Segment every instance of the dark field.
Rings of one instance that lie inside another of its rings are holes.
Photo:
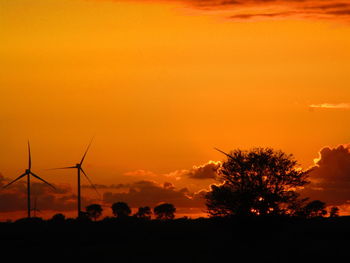
[[[180,262],[316,262],[320,261],[333,262],[339,261],[348,262],[350,247],[350,217],[340,217],[335,219],[325,218],[302,220],[287,218],[279,218],[221,219],[203,219],[191,220],[181,219],[166,221],[146,221],[134,219],[126,220],[119,220],[113,219],[96,222],[81,222],[70,220],[56,223],[48,221],[43,221],[4,223],[0,224],[2,257],[11,259],[2,262],[21,262],[29,260],[36,262]]]

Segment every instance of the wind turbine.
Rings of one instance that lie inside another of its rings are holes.
[[[77,203],[78,215],[78,219],[81,215],[81,173],[83,173],[86,178],[97,193],[99,196],[99,191],[98,193],[97,189],[88,176],[83,169],[82,166],[83,163],[87,153],[91,145],[92,141],[93,140],[91,140],[80,162],[73,166],[59,168],[55,168],[52,170],[63,169],[77,169]]]
[[[26,176],[27,176],[27,208],[28,218],[32,217],[31,216],[31,200],[30,189],[31,191],[30,184],[30,176],[32,176],[40,180],[48,185],[54,189],[56,189],[54,186],[38,176],[31,171],[31,157],[30,144],[28,140],[28,169],[26,169],[24,173],[16,178],[16,179],[12,181],[3,187],[4,188],[6,188],[15,182]]]

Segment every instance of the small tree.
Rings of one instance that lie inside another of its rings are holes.
[[[139,207],[138,211],[133,215],[136,217],[142,219],[150,219],[151,217],[152,212],[150,208],[151,207],[145,206],[147,207]]]
[[[131,210],[128,204],[124,202],[117,202],[113,204],[112,207],[113,214],[118,218],[124,218],[128,217],[131,213]]]
[[[310,202],[304,207],[304,209],[306,217],[310,218],[317,217],[323,217],[327,214],[326,207],[326,203],[323,202],[319,200],[315,200]]]
[[[335,218],[333,217],[339,217],[339,208],[335,206],[333,206],[332,208],[331,206],[330,213],[329,217]]]
[[[255,148],[249,151],[235,150],[229,154],[222,152],[227,156],[227,160],[223,162],[222,166],[218,171],[218,177],[220,181],[220,185],[212,185],[211,191],[206,194],[206,203],[210,216],[228,216],[237,215],[246,216],[251,215],[286,214],[288,204],[295,200],[297,195],[296,189],[308,183],[306,179],[309,171],[303,171],[298,168],[298,163],[294,159],[292,155],[288,155],[280,151],[275,151],[270,148]]]
[[[101,205],[97,204],[92,204],[86,207],[86,211],[89,217],[94,219],[95,222],[102,214],[103,209],[102,209]]]
[[[61,213],[56,213],[58,214],[53,215],[51,219],[50,220],[50,221],[55,222],[64,222],[65,220],[65,215]]]
[[[163,220],[169,219],[173,219],[175,216],[176,209],[174,205],[169,203],[164,203],[159,205],[154,208],[154,213],[156,217],[156,219],[165,219]]]

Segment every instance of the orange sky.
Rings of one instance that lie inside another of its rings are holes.
[[[185,175],[176,180],[174,171],[189,170],[194,165],[204,164],[211,160],[222,160],[223,156],[213,150],[214,146],[226,150],[259,146],[268,146],[294,154],[303,167],[309,167],[321,148],[327,145],[334,147],[349,142],[350,62],[350,27],[343,15],[337,16],[336,11],[349,9],[320,8],[316,10],[332,10],[325,14],[298,11],[297,15],[256,16],[251,19],[242,19],[242,15],[307,10],[305,6],[290,7],[288,0],[267,8],[253,0],[241,9],[217,8],[214,0],[206,7],[199,7],[195,1],[152,2],[148,1],[54,0],[0,0],[0,126],[0,172],[6,178],[14,178],[26,168],[26,142],[29,137],[32,145],[33,170],[51,182],[71,186],[75,192],[75,172],[48,171],[44,169],[75,164],[81,157],[91,137],[96,136],[85,164],[86,170],[95,183],[107,185],[131,183],[138,180],[151,180],[160,184],[171,182],[179,189],[186,187],[192,193],[208,186],[213,181],[188,179]],[[320,1],[305,1],[311,6]]]

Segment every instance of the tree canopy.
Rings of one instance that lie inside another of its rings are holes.
[[[91,218],[93,218],[96,222],[97,218],[99,218],[102,214],[102,210],[103,212],[102,206],[98,204],[92,204],[86,207],[86,209],[87,215]]]
[[[297,162],[292,155],[288,155],[281,151],[276,151],[270,148],[255,148],[248,151],[244,151],[239,149],[233,151],[228,154],[223,152],[227,158],[218,171],[218,177],[220,184],[211,186],[211,191],[206,194],[206,203],[210,216],[222,216],[241,215],[245,216],[252,215],[283,214],[288,213],[287,209],[288,205],[297,200],[298,194],[295,190],[308,183],[307,179],[308,171],[304,171],[299,168]]]
[[[139,207],[138,211],[133,215],[137,218],[144,219],[151,219],[152,212],[150,208],[151,207],[146,206],[144,207]]]
[[[112,207],[113,214],[118,218],[123,218],[127,217],[131,214],[131,210],[128,204],[124,202],[117,202],[113,204]]]
[[[176,209],[174,205],[169,203],[164,203],[159,205],[154,208],[154,213],[157,219],[174,219],[175,215]]]

